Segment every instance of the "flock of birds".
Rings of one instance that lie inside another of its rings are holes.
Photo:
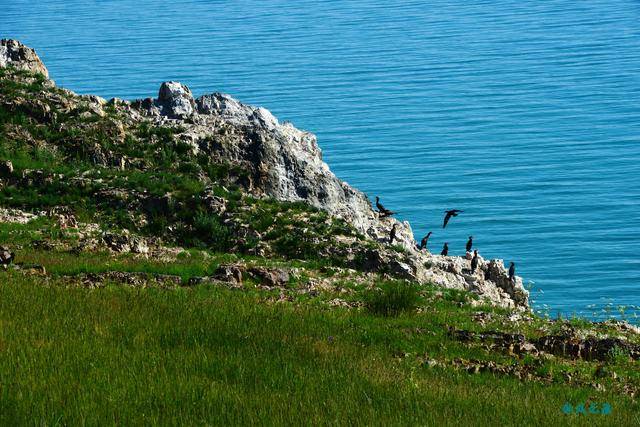
[[[388,217],[397,213],[397,212],[386,209],[380,202],[379,196],[376,196],[376,207],[381,217]],[[464,211],[458,209],[444,210],[445,215],[442,228],[445,229],[451,218],[457,216]],[[433,232],[429,231],[421,240],[420,244],[416,246],[420,250],[427,249],[428,241]],[[473,274],[477,268],[478,264],[478,251],[474,249],[471,261],[471,273]],[[396,239],[397,231],[397,223],[395,223],[392,228],[389,235],[389,242],[392,243]],[[514,281],[515,279],[515,263],[511,262],[508,272],[509,280]],[[470,252],[473,248],[473,236],[469,236],[466,246],[466,252]],[[440,255],[447,256],[449,251],[448,242],[445,242]]]

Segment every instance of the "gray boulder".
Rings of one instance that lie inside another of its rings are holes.
[[[15,256],[13,252],[11,252],[9,248],[2,246],[0,246],[0,265],[5,266],[6,266],[10,264],[14,261]]]
[[[107,232],[102,235],[102,240],[106,246],[114,252],[123,253],[127,253],[148,254],[150,250],[147,241],[141,237],[127,234],[128,233],[120,234]]]
[[[242,277],[243,267],[239,265],[229,264],[223,264],[218,267],[213,276],[213,278],[220,281],[234,284],[238,285],[242,285]]]
[[[283,269],[279,268],[253,267],[248,270],[249,274],[258,280],[263,284],[270,287],[283,287],[287,285],[290,279],[289,272]]]
[[[190,90],[187,86],[177,82],[170,81],[162,83],[159,92],[156,104],[160,109],[160,113],[164,116],[175,119],[188,117],[192,115],[195,109],[195,102],[192,94]]]

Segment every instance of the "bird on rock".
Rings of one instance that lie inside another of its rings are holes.
[[[446,256],[448,255],[448,244],[449,243],[445,242],[442,250],[441,255]]]
[[[511,261],[510,266],[508,272],[509,276],[509,280],[513,282],[514,280],[515,282],[515,263]]]
[[[397,213],[398,212],[391,211],[385,208],[380,202],[380,200],[378,196],[376,196],[376,207],[381,215],[383,216],[381,217],[388,217],[393,215]]]
[[[427,248],[428,240],[432,233],[430,230],[422,239],[418,248],[418,249],[422,250]]]
[[[472,250],[473,244],[473,236],[469,236],[469,238],[466,244],[466,252],[470,252]]]
[[[445,213],[446,213],[443,224],[443,228],[445,228],[452,216],[453,217],[458,216],[458,214],[464,212],[461,210],[453,209],[451,210],[446,210]]]
[[[477,250],[474,250],[474,255],[471,261],[471,272],[474,273],[478,265],[478,254]]]
[[[391,245],[396,238],[397,224],[394,224],[390,232],[389,238],[389,242]]]

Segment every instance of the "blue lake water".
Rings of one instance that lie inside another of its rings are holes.
[[[448,240],[453,253],[462,253],[467,235],[473,234],[482,255],[516,261],[519,274],[534,282],[535,308],[566,314],[601,315],[614,306],[640,306],[640,1],[607,0],[523,2],[512,0],[474,1],[253,1],[153,1],[149,0],[55,1],[1,0],[0,37],[19,39],[39,52],[57,83],[78,92],[128,99],[155,96],[162,80],[178,80],[190,86],[196,95],[217,91],[227,92],[245,102],[265,106],[280,118],[317,134],[327,162],[338,176],[372,196],[380,195],[384,204],[411,222],[417,235],[434,229],[431,247],[437,250]],[[465,209],[443,233],[440,225],[444,208]]]

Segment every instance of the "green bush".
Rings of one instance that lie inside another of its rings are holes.
[[[226,252],[230,250],[233,246],[233,234],[231,230],[221,222],[220,217],[200,212],[195,216],[193,225],[195,234],[195,239],[204,243],[210,248],[217,251]]]
[[[624,363],[629,361],[629,352],[627,349],[617,346],[613,346],[609,351],[607,356],[610,363],[620,364],[624,364]]]
[[[421,298],[419,292],[419,288],[416,284],[407,282],[383,282],[378,288],[368,291],[365,297],[366,307],[372,313],[385,316],[396,316],[403,312],[411,311],[415,310],[419,303]]]

